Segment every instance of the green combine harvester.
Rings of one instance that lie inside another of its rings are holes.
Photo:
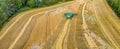
[[[73,16],[78,14],[73,14],[72,12],[68,12],[64,14],[67,19],[72,19]]]
[[[72,19],[73,15],[73,13],[69,12],[67,13],[65,13],[65,17],[68,19]]]

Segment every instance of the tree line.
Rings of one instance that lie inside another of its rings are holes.
[[[0,0],[0,29],[4,23],[11,17],[20,10],[23,9],[24,10],[26,8],[35,8],[39,7],[48,6],[59,3],[60,2],[64,2],[69,1],[71,0]]]
[[[119,17],[120,17],[120,0],[107,0],[108,3],[112,8]]]

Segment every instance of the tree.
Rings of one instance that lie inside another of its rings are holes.
[[[26,6],[29,0],[21,0],[22,3],[22,7]]]
[[[6,14],[3,10],[4,9],[0,8],[0,24],[1,24],[8,18]]]
[[[35,7],[36,7],[35,0],[29,0],[27,4],[28,4],[28,6],[32,8]]]
[[[44,5],[49,5],[50,1],[48,0],[42,0]]]
[[[36,7],[42,6],[43,5],[43,1],[41,0],[35,0]]]
[[[22,6],[23,8],[22,0],[15,0],[16,3],[15,4],[19,10]]]

